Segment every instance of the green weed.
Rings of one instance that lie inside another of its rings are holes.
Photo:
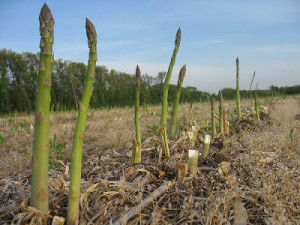
[[[0,135],[0,146],[2,146],[2,145],[5,141],[5,139],[3,135],[1,133]]]
[[[146,135],[147,137],[152,136],[158,136],[160,131],[159,126],[158,124],[153,124],[151,125],[146,125],[147,131],[146,130]]]
[[[51,138],[50,141],[50,164],[51,168],[57,168],[62,165],[59,162],[59,160],[63,160],[67,158],[69,158],[67,154],[64,150],[67,144],[67,142],[63,141],[64,142],[57,143],[57,137],[55,133],[53,140]]]

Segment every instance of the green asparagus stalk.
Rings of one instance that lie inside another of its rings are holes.
[[[140,86],[140,76],[141,78],[140,69],[138,65],[137,64],[136,71],[136,95],[135,114],[135,121],[136,135],[136,139],[134,140],[134,144],[132,154],[132,163],[135,164],[141,163],[141,139],[140,132],[139,113],[139,104]]]
[[[224,106],[223,107],[223,131],[225,136],[227,133],[227,127],[226,129],[227,124],[226,113]]]
[[[223,96],[221,91],[220,90],[218,94],[219,98],[219,131],[222,136],[224,136],[224,121],[223,117],[224,115],[223,110],[224,112],[223,103]]]
[[[173,52],[168,70],[164,84],[163,91],[162,107],[161,118],[161,130],[162,146],[164,150],[166,159],[170,159],[170,154],[169,150],[167,132],[167,120],[168,100],[168,94],[169,84],[174,64],[175,64],[176,56],[180,45],[181,37],[181,32],[180,28],[179,28],[176,34],[175,47]]]
[[[250,84],[250,90],[249,94],[250,100],[252,102],[252,86],[255,76],[256,71],[255,70]],[[251,103],[251,104],[252,104],[252,103]]]
[[[53,61],[52,48],[54,40],[53,27],[55,23],[50,10],[46,4],[44,4],[40,12],[39,18],[40,22],[40,33],[41,37],[40,46],[40,61],[38,81],[36,97],[35,116],[35,122],[34,137],[32,161],[32,176],[31,199],[31,206],[32,206],[42,211],[48,211],[48,180],[49,158],[49,151],[50,141],[49,137],[50,133],[50,104],[51,98],[50,94],[51,84],[51,77]]]
[[[215,111],[214,107],[215,101],[214,97],[212,97],[210,98],[211,108],[211,122],[212,136],[213,140],[216,136],[216,132],[215,119]]]
[[[81,171],[82,153],[83,141],[88,109],[90,100],[92,93],[93,84],[96,64],[97,58],[97,36],[96,31],[93,24],[86,18],[86,32],[88,39],[88,47],[90,48],[87,74],[85,84],[81,101],[79,105],[79,109],[77,122],[75,131],[71,161],[70,184],[68,200],[67,219],[67,224],[69,225],[78,224],[79,214],[79,203],[80,191]]]
[[[241,114],[240,101],[240,97],[239,82],[239,59],[237,56],[236,61],[236,90],[237,106],[238,120],[242,119],[241,118]]]
[[[209,135],[205,135],[203,146],[201,155],[201,159],[206,159],[208,157],[210,145],[211,140],[211,136]]]
[[[177,88],[176,97],[174,101],[173,106],[171,118],[170,125],[170,134],[171,138],[173,138],[175,134],[177,118],[179,102],[181,94],[182,85],[186,72],[186,65],[184,65],[181,69],[179,73],[177,85]]]
[[[189,130],[192,131],[193,121],[193,105],[191,101],[189,108]]]
[[[258,98],[256,90],[254,94],[255,100],[255,114],[256,112],[255,117],[257,120],[260,120],[259,112],[258,107],[258,102],[257,98]]]

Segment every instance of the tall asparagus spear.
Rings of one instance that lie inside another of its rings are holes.
[[[50,117],[50,104],[51,98],[50,94],[51,84],[51,76],[53,61],[52,48],[54,40],[53,32],[54,20],[50,10],[46,4],[44,4],[40,12],[39,18],[40,22],[40,33],[41,37],[40,46],[40,61],[38,81],[36,96],[35,117],[34,142],[33,144],[32,167],[32,176],[31,199],[31,206],[32,206],[42,211],[48,211],[48,188],[49,150],[50,138],[49,140],[50,127],[49,123]]]
[[[179,102],[181,93],[182,85],[185,76],[186,70],[186,65],[184,65],[181,69],[179,73],[177,87],[176,97],[174,101],[173,106],[171,118],[170,125],[170,136],[173,137],[175,133],[176,125],[178,110]]]
[[[255,118],[258,120],[260,120],[259,112],[258,107],[258,96],[256,90],[254,94],[255,100]]]
[[[162,146],[165,152],[165,156],[168,160],[170,158],[170,154],[169,150],[167,134],[167,127],[166,129],[167,123],[167,119],[168,99],[168,94],[169,84],[174,64],[175,64],[176,56],[180,45],[181,37],[181,32],[180,27],[176,33],[176,37],[174,50],[171,59],[170,63],[166,77],[164,84],[163,91],[162,107],[161,118],[161,130]]]
[[[222,136],[224,136],[224,128],[223,121],[224,123],[223,115],[224,117],[223,109],[224,111],[223,104],[223,96],[221,91],[220,90],[218,94],[219,98],[219,131]]]
[[[238,120],[240,120],[241,116],[240,100],[240,96],[239,83],[239,59],[237,56],[236,61],[236,92],[237,102],[237,106]]]
[[[134,141],[134,143],[132,155],[132,163],[134,164],[141,163],[141,139],[140,132],[139,113],[139,104],[140,86],[140,76],[141,78],[140,69],[138,65],[137,64],[136,71],[136,95],[135,114],[135,122],[136,134],[136,138]]]
[[[251,88],[252,90],[252,85],[254,80],[256,71],[255,70],[250,84],[250,88],[249,93],[250,101],[252,101],[252,92]]]
[[[97,58],[97,34],[94,25],[86,18],[86,32],[88,40],[88,47],[90,48],[87,74],[85,84],[81,101],[79,105],[79,109],[77,122],[75,132],[73,144],[72,156],[71,161],[70,184],[68,200],[67,219],[67,224],[69,225],[78,224],[79,214],[79,205],[80,189],[81,173],[82,151],[84,134],[89,104],[92,93],[93,84],[96,64]]]
[[[212,138],[213,140],[216,136],[216,132],[215,119],[215,111],[214,107],[215,101],[214,97],[212,97],[210,98],[211,106],[211,124],[212,134]]]

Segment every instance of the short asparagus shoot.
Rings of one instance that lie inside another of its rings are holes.
[[[185,163],[178,162],[177,165],[177,170],[178,176],[177,180],[180,184],[183,181],[187,174],[188,170],[188,165],[189,164]]]
[[[189,174],[192,176],[196,175],[198,169],[198,165],[199,151],[195,150],[188,150],[188,155],[187,159],[188,169]]]

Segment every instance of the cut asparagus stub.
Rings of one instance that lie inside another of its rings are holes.
[[[183,180],[186,176],[188,169],[188,165],[189,164],[185,163],[178,162],[177,165],[178,178],[177,180],[178,182],[182,182]]]
[[[204,142],[204,144],[210,144],[211,140],[211,136],[209,135],[205,135]]]
[[[205,135],[203,148],[202,151],[201,158],[204,159],[208,157],[210,144],[211,138],[211,136],[209,135]]]
[[[193,158],[197,156],[199,153],[199,151],[195,150],[189,150],[188,152],[188,156],[189,158]]]
[[[194,132],[187,132],[188,136],[190,140],[194,140],[195,137]]]
[[[196,126],[192,126],[192,131],[197,131],[198,129],[198,127]]]
[[[199,152],[196,150],[188,150],[188,157],[187,161],[188,165],[188,171],[190,174],[191,175],[195,175],[197,172],[198,166],[197,168],[198,162]]]

